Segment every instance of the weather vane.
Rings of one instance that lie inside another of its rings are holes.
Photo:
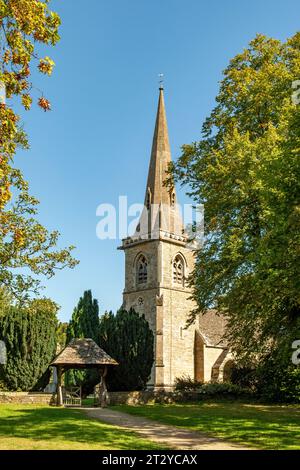
[[[163,87],[164,79],[164,75],[165,74],[162,73],[158,74],[159,80],[159,84],[161,90]]]

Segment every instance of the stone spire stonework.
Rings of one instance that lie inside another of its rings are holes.
[[[177,203],[177,200],[175,187],[166,186],[165,182],[168,177],[169,166],[172,160],[169,139],[164,97],[164,91],[162,85],[159,89],[159,98],[150,160],[148,174],[144,203],[145,207],[142,213],[135,235],[144,238],[159,238],[173,234],[178,236],[184,240],[184,236],[183,224],[180,209]]]
[[[152,147],[148,176],[145,200],[145,204],[147,203],[148,191],[150,191],[152,204],[170,204],[170,188],[163,185],[163,183],[167,176],[168,167],[171,162],[171,153],[169,141],[168,130],[165,107],[163,87],[159,88],[159,99],[154,133]]]

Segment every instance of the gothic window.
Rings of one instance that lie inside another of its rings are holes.
[[[175,205],[175,194],[173,191],[170,196],[171,203],[171,207],[174,207]]]
[[[142,255],[138,258],[137,263],[137,283],[139,284],[143,284],[147,283],[148,275],[148,264],[146,259],[145,256]]]
[[[173,265],[173,282],[182,286],[184,286],[184,262],[181,256],[179,255],[178,255],[174,258]]]

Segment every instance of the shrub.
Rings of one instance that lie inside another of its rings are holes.
[[[235,365],[232,369],[231,374],[230,382],[233,384],[240,386],[242,388],[248,388],[252,390],[254,393],[257,389],[258,381],[257,368],[240,366]]]
[[[202,382],[196,380],[191,378],[189,375],[184,375],[175,379],[175,386],[174,390],[177,392],[185,392],[196,391],[202,386]]]
[[[228,383],[210,382],[212,383],[202,383],[193,379],[187,375],[183,375],[183,376],[175,379],[175,389],[176,401],[183,401],[213,399],[248,399],[253,398],[254,394],[250,388],[246,387],[242,387],[236,384]]]
[[[257,392],[263,401],[278,403],[300,403],[300,367],[294,366],[289,360],[286,364],[278,362],[274,357],[270,358],[260,365],[257,372],[258,381],[257,386]]]
[[[253,392],[248,388],[244,388],[234,384],[230,383],[204,383],[200,388],[198,392],[198,397],[202,399],[208,398],[227,399],[247,399],[253,397]]]

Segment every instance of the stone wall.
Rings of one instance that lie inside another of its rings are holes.
[[[154,403],[167,404],[187,402],[196,402],[202,398],[197,391],[193,391],[181,393],[178,393],[170,391],[156,390],[158,391],[143,391],[121,392],[109,392],[110,405],[125,405],[123,404],[132,405],[143,405],[149,403]]]
[[[152,391],[134,391],[130,392],[109,392],[109,396],[110,404],[113,405],[119,405],[124,404],[135,405],[148,403],[154,399],[154,392]]]
[[[22,392],[8,392],[0,391],[0,404],[16,403],[17,404],[43,404],[48,405],[53,404],[54,395],[46,393]]]
[[[119,405],[123,404],[134,405],[141,405],[153,402],[164,403],[173,403],[175,394],[171,392],[159,391],[133,391],[131,392],[109,392],[110,405]]]

